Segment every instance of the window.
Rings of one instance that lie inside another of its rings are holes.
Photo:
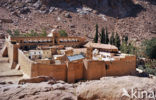
[[[108,70],[109,69],[109,65],[107,63],[105,66],[106,70]]]

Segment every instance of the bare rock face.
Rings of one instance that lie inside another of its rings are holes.
[[[134,0],[24,0],[20,1],[16,0],[1,0],[0,3],[1,6],[4,6],[13,11],[15,10],[22,9],[21,13],[24,14],[31,11],[29,8],[30,5],[30,7],[32,6],[38,9],[43,6],[46,6],[48,8],[55,5],[56,7],[56,5],[63,8],[65,7],[69,7],[68,3],[69,4],[70,4],[74,7],[75,5],[75,7],[84,5],[88,7],[96,10],[101,13],[105,13],[107,15],[114,17],[120,18],[128,16],[132,14],[134,14],[138,12],[142,9],[143,9],[140,5],[134,4],[136,3],[132,1]]]
[[[74,93],[74,88],[70,85],[68,83],[64,84],[60,83],[55,83],[54,85],[50,84],[46,83],[48,82],[43,82],[41,83],[28,83],[23,85],[13,84],[9,84],[1,85],[0,83],[0,100],[20,100],[18,99],[27,100],[77,100],[76,97],[76,95]]]
[[[79,5],[79,4],[81,5],[82,4],[87,6],[93,9],[95,9],[99,12],[101,13],[105,13],[107,15],[114,17],[120,18],[128,16],[132,14],[132,12],[135,16],[135,13],[139,12],[142,8],[143,9],[140,5],[134,4],[136,3],[132,0],[65,0],[66,2],[71,3],[75,5]]]
[[[150,100],[149,95],[147,95],[147,98],[144,94],[143,98],[139,97],[138,98],[138,94],[142,93],[142,91],[147,91],[151,96],[153,91],[154,94],[156,91],[156,84],[155,86],[156,79],[148,78],[143,78],[131,76],[124,76],[122,77],[115,77],[117,78],[109,77],[105,77],[101,78],[101,80],[87,82],[83,83],[77,87],[76,92],[77,95],[79,100],[113,100],[145,100],[146,97],[146,100]],[[136,92],[134,95],[131,93]],[[127,95],[124,94],[128,93],[127,94]]]
[[[104,77],[99,80],[93,80],[84,82],[80,82],[73,84],[69,84],[65,82],[60,80],[58,81],[51,80],[47,82],[36,83],[32,83],[22,84],[24,85],[13,83],[15,84],[13,84],[9,82],[0,82],[0,100],[20,100],[18,99],[27,100],[155,100],[150,98],[154,98],[152,92],[155,96],[156,90],[156,77],[151,78],[132,76],[123,76],[121,77]],[[145,92],[145,90],[147,92],[147,96]],[[144,95],[142,95],[142,92],[144,92]]]

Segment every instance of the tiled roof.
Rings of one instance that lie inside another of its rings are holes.
[[[100,49],[110,50],[114,51],[118,51],[118,48],[117,47],[113,45],[107,44],[95,43],[89,42],[83,46],[88,47],[90,47]]]

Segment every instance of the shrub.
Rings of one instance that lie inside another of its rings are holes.
[[[149,74],[156,75],[156,68],[152,68],[148,67],[146,69],[145,67],[145,72]]]
[[[41,36],[46,37],[47,35],[47,33],[45,29],[43,29],[41,35]]]
[[[12,32],[9,28],[6,32],[10,35],[13,36]]]
[[[151,59],[156,59],[156,38],[152,38],[151,40],[147,40],[144,42],[145,46],[145,52],[146,56],[150,58]]]
[[[67,37],[68,35],[65,30],[60,30],[59,33],[61,37]]]
[[[122,43],[120,47],[121,52],[131,54],[135,54],[136,56],[138,49],[131,43],[127,44],[127,42],[126,41],[122,41]]]
[[[33,30],[30,30],[32,31],[28,34],[32,37],[36,37],[39,36],[38,33]]]
[[[152,60],[148,59],[145,61],[143,62],[145,63],[138,65],[138,68],[142,70],[148,74],[156,75],[156,60]]]
[[[13,36],[20,36],[20,31],[18,30],[13,30]]]

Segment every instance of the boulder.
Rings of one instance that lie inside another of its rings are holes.
[[[38,76],[40,77],[36,77],[28,79],[23,79],[19,80],[18,84],[32,83],[36,83],[45,82],[50,80],[54,80],[54,78],[46,76]]]
[[[7,19],[3,18],[5,19],[0,19],[1,23],[13,23],[13,20],[11,19]]]
[[[31,12],[29,8],[27,7],[25,7],[20,10],[20,14],[26,14],[30,12]]]
[[[33,4],[33,7],[36,9],[40,9],[41,5],[41,1],[39,0],[37,2]]]
[[[54,11],[55,9],[55,7],[50,7],[49,12],[50,13]]]
[[[71,13],[65,13],[64,17],[65,16],[67,18],[72,18],[70,14]]]
[[[33,3],[37,2],[37,0],[25,0],[25,3]]]
[[[5,85],[7,83],[5,82],[0,82],[1,85]]]

